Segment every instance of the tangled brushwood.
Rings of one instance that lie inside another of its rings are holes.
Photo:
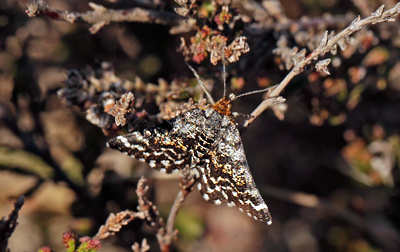
[[[73,7],[68,1],[20,0],[19,7],[6,3],[7,9],[26,7],[24,26],[17,22],[20,10],[0,15],[0,27],[6,27],[4,43],[0,42],[0,93],[0,171],[33,179],[9,184],[23,185],[5,198],[19,198],[9,216],[0,222],[0,252],[8,251],[24,201],[29,211],[47,216],[51,213],[70,216],[62,238],[62,246],[68,251],[97,251],[106,245],[117,251],[119,246],[137,252],[160,251],[225,251],[265,250],[296,251],[304,245],[312,251],[325,248],[337,251],[396,251],[400,246],[400,221],[397,216],[400,184],[400,135],[396,110],[399,88],[400,28],[398,18],[400,2],[382,1],[389,6],[377,6],[367,0],[339,1],[311,1],[317,6],[308,6],[305,1],[251,0],[99,1],[103,4],[81,1]],[[383,188],[389,191],[384,197],[371,193],[376,201],[371,201],[355,188],[357,195],[345,195],[343,191],[354,187],[354,181],[370,188]],[[315,12],[312,18],[303,14],[308,7],[325,10],[338,7],[336,15]],[[394,101],[381,110],[371,110],[365,100],[372,103],[390,99]],[[46,186],[51,188],[43,206],[33,200]],[[306,135],[316,137],[308,142],[300,140],[295,148],[289,144]],[[308,148],[318,154],[311,162],[305,162]],[[369,112],[363,117],[352,111],[363,106]],[[273,111],[266,125],[262,115],[268,108]],[[44,252],[52,251],[53,243],[38,250]],[[337,159],[330,159],[333,147],[337,149]],[[259,132],[268,131],[273,143]],[[222,205],[239,209],[243,214],[232,211]],[[279,187],[265,186],[267,181],[276,183]],[[305,168],[315,164],[315,174]],[[166,179],[159,173],[149,168],[168,173]],[[195,193],[191,193],[196,187],[204,200]],[[380,235],[376,228],[380,228],[388,235]],[[299,245],[298,233],[305,234]],[[127,154],[130,160],[111,148]],[[286,118],[289,123],[276,127]],[[296,129],[282,131],[293,124]],[[245,131],[250,140],[240,137]],[[50,241],[51,229],[44,241]],[[303,210],[290,210],[293,205]],[[331,129],[322,135],[324,127]],[[313,235],[317,229],[321,237]],[[383,220],[377,224],[370,220]],[[275,167],[272,173],[267,167]]]

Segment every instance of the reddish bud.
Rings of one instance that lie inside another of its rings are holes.
[[[90,242],[91,238],[90,240],[90,237],[86,236],[82,237],[78,240],[82,243],[89,242]]]
[[[63,232],[63,237],[62,241],[67,249],[68,248],[70,247],[70,246],[75,244],[74,235],[74,233],[70,232],[65,232],[64,234]]]
[[[99,240],[95,239],[91,239],[88,245],[88,249],[96,249],[96,250],[100,249],[102,244],[101,243]]]
[[[45,246],[47,247],[43,247],[38,250],[38,252],[51,252],[52,251],[49,247]]]

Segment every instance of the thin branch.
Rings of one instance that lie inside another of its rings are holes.
[[[174,227],[175,222],[177,214],[178,214],[180,206],[184,202],[186,198],[181,189],[177,195],[174,201],[173,205],[171,209],[167,220],[166,229],[167,233],[171,238],[175,236],[176,235]]]
[[[181,205],[185,200],[187,196],[193,189],[193,185],[194,185],[196,181],[193,175],[188,172],[188,171],[184,170],[182,173],[181,181],[180,185],[181,189],[177,195],[176,195],[174,203],[169,214],[166,227],[167,231],[167,233],[171,234],[175,232],[174,229],[174,225],[176,217],[177,213],[178,215],[179,208]]]
[[[165,247],[161,247],[161,251],[166,252],[170,250],[170,246],[175,238],[177,234],[177,230],[174,229],[175,221],[181,205],[185,200],[187,196],[193,189],[193,187],[196,182],[194,175],[190,173],[186,168],[182,172],[180,180],[180,190],[177,195],[172,206],[168,217],[166,226],[165,231],[167,231],[163,234],[159,232],[156,236],[161,246],[160,240]]]
[[[154,227],[158,229],[157,236],[160,246],[162,251],[169,251],[170,242],[166,247],[164,242],[165,230],[165,226],[163,220],[160,216],[157,207],[153,203],[153,202],[147,199],[146,194],[149,188],[147,184],[147,180],[142,176],[137,185],[136,193],[138,197],[138,203],[137,212],[128,210],[123,211],[116,214],[111,213],[107,219],[105,224],[100,227],[97,234],[93,237],[96,239],[103,240],[116,233],[120,231],[122,227],[126,225],[135,219],[139,218],[145,221],[149,226]],[[147,247],[143,245],[143,243],[142,246]]]
[[[177,214],[178,214],[181,203],[186,199],[183,195],[182,191],[179,191],[179,192],[176,197],[172,207],[169,214],[167,222],[166,227],[159,228],[158,233],[157,231],[156,237],[160,246],[160,250],[163,252],[167,252],[170,251],[171,246],[172,242],[176,237],[177,233],[177,231],[175,231],[174,226]]]
[[[310,54],[306,57],[303,57],[293,68],[289,73],[273,91],[271,92],[269,97],[278,97],[291,80],[297,75],[303,72],[306,65],[310,64],[313,60],[317,60],[320,55],[324,55],[329,52],[337,50],[337,45],[338,41],[345,38],[358,31],[362,29],[362,27],[368,24],[374,24],[382,22],[392,22],[396,20],[393,17],[400,13],[400,3],[397,3],[394,7],[384,12],[384,4],[380,7],[368,17],[364,19],[360,19],[360,15],[345,29],[335,36],[329,38],[328,31],[326,31],[321,41],[319,46]],[[244,122],[244,128],[248,127],[261,113],[269,107],[271,103],[271,99],[265,99],[251,114],[250,118]]]
[[[140,22],[160,24],[172,26],[177,26],[182,24],[185,19],[175,13],[167,12],[162,12],[140,8],[135,8],[123,10],[110,10],[101,5],[89,2],[89,6],[94,10],[83,13],[63,11],[54,8],[50,6],[43,0],[18,0],[22,3],[26,5],[28,9],[26,11],[29,17],[34,17],[40,14],[50,17],[57,20],[66,21],[72,23],[78,22],[92,24],[92,27],[88,30],[92,33],[95,33],[100,30],[103,26],[108,25],[112,22]]]
[[[100,227],[97,233],[93,238],[96,239],[100,240],[104,240],[110,236],[111,236],[120,231],[121,228],[129,223],[133,220],[137,218],[141,219],[145,219],[146,217],[144,212],[136,212],[128,210],[127,210],[116,213],[118,214],[111,213],[107,219],[105,224]]]

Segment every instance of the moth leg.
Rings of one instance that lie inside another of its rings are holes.
[[[237,112],[232,112],[232,116],[236,118],[240,117],[244,117],[248,119],[252,118],[256,118],[250,114],[239,113]]]

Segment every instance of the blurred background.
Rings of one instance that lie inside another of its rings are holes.
[[[399,20],[366,27],[344,43],[336,55],[328,54],[324,58],[331,58],[330,75],[315,72],[312,66],[293,79],[282,95],[287,99],[287,111],[283,120],[279,120],[271,109],[266,111],[241,135],[253,177],[272,214],[273,223],[270,227],[257,222],[235,209],[211,204],[203,200],[197,190],[190,194],[180,210],[176,223],[179,234],[171,251],[280,251],[284,252],[345,251],[357,252],[400,251],[400,137],[400,73],[399,49],[400,43]],[[193,77],[179,48],[183,37],[188,44],[195,31],[171,34],[169,25],[125,22],[112,23],[91,34],[89,24],[58,21],[45,16],[28,18],[25,5],[15,0],[3,0],[0,9],[0,216],[6,217],[13,208],[13,202],[21,195],[26,195],[16,229],[9,241],[10,251],[34,251],[43,246],[49,246],[56,251],[63,251],[62,233],[71,230],[80,235],[93,236],[109,215],[126,209],[137,210],[136,184],[141,175],[145,175],[150,186],[149,197],[157,206],[165,219],[179,189],[179,174],[167,175],[151,170],[148,165],[106,148],[105,143],[113,134],[86,120],[87,112],[76,106],[66,106],[57,95],[57,91],[64,88],[70,70],[75,69],[87,78],[94,71],[92,83],[101,78],[105,72],[115,74],[121,82],[141,83],[156,90],[153,97],[145,96],[139,106],[151,115],[159,113],[160,104],[178,104],[195,95],[184,84]],[[228,83],[232,92],[239,94],[279,83],[292,68],[283,55],[293,55],[305,47],[309,54],[318,44],[325,29],[341,31],[358,15],[366,17],[383,3],[392,8],[397,2],[389,0],[374,1],[314,0],[281,1],[287,23],[265,11],[271,1],[248,1],[233,1],[233,6],[242,16],[241,35],[246,36],[250,49],[238,62],[227,65]],[[152,251],[159,251],[154,229],[139,221],[133,221],[114,236],[104,241],[102,251],[129,251],[132,244],[147,237]],[[141,8],[173,13],[177,4],[171,0],[106,0],[94,2],[110,9]],[[215,83],[212,94],[215,100],[222,97],[221,65],[213,66],[207,57],[199,64],[192,64],[207,81]],[[63,11],[84,12],[91,10],[85,0],[47,0],[48,5]],[[249,114],[262,102],[262,94],[243,97],[234,102],[233,111]],[[161,102],[156,99],[165,83],[168,91],[178,96],[166,95]],[[210,5],[209,1],[199,1],[199,10]]]

